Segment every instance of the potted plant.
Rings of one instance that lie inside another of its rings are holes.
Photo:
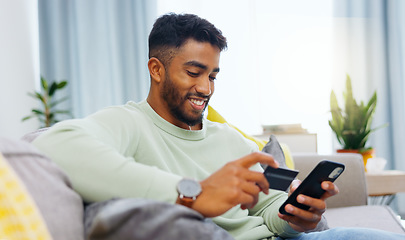
[[[339,152],[353,152],[362,154],[363,156],[364,165],[366,165],[368,159],[374,156],[374,149],[366,145],[368,138],[372,132],[384,126],[385,125],[373,129],[371,125],[375,111],[377,102],[377,95],[376,90],[366,105],[362,101],[359,103],[355,100],[353,96],[351,80],[349,75],[347,75],[346,84],[346,92],[343,93],[344,101],[344,109],[340,108],[334,91],[332,90],[330,97],[330,104],[332,119],[328,121],[331,128],[335,134],[338,141],[343,148],[336,151]]]
[[[35,117],[39,120],[41,124],[41,128],[45,127],[49,127],[58,122],[59,121],[56,117],[60,115],[67,115],[72,116],[69,110],[59,110],[55,109],[56,105],[68,99],[65,97],[58,100],[56,100],[53,98],[56,92],[66,87],[67,81],[64,80],[60,82],[53,82],[49,85],[45,78],[41,77],[41,92],[34,91],[33,93],[29,92],[28,95],[40,101],[41,105],[41,110],[36,108],[31,110],[32,114],[23,118],[22,121],[26,121],[27,120]]]

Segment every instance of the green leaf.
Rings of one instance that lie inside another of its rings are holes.
[[[57,88],[60,89],[64,88],[67,84],[67,82],[68,81],[64,80],[62,81],[57,84]]]
[[[34,93],[29,92],[26,94],[34,98],[37,98],[37,95]]]
[[[52,102],[50,105],[51,108],[59,104],[60,103],[65,101],[69,99],[68,98],[67,96],[65,97],[64,97],[58,100]]]
[[[33,117],[35,116],[32,115],[28,115],[30,116],[27,116],[21,119],[23,120],[20,121],[25,121],[32,118]]]
[[[53,96],[57,88],[57,83],[53,82],[51,85],[51,88],[50,86],[48,94],[50,97]]]
[[[46,92],[48,89],[48,84],[45,78],[41,76],[41,83],[42,87]]]
[[[32,112],[36,114],[43,115],[44,115],[46,114],[42,111],[38,109],[32,109]]]
[[[41,93],[37,92],[35,92],[35,97],[41,101],[45,106],[46,103],[46,97],[44,97]]]

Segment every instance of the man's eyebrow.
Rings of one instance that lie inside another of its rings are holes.
[[[197,61],[190,61],[188,62],[187,62],[183,65],[188,66],[194,66],[200,68],[204,70],[207,70],[208,68],[207,66]],[[220,68],[216,68],[212,71],[215,72],[219,72],[220,70]]]

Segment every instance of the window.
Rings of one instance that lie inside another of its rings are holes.
[[[228,50],[222,53],[220,64],[221,71],[216,82],[216,92],[209,103],[216,109],[230,122],[246,132],[252,134],[261,134],[263,125],[299,123],[310,132],[318,134],[318,152],[322,154],[332,153],[332,134],[328,125],[329,113],[329,99],[333,70],[333,7],[332,0],[309,0],[305,1],[295,0],[282,1],[270,0],[241,0],[227,1],[209,0],[201,1],[179,0],[170,1],[158,0],[158,15],[170,12],[183,13],[193,13],[207,19],[219,28],[228,39]]]

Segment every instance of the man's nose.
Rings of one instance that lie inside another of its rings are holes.
[[[209,75],[208,77],[204,77],[200,78],[198,84],[197,82],[196,90],[197,92],[206,96],[212,95],[211,94],[211,84],[214,84],[210,80]]]

